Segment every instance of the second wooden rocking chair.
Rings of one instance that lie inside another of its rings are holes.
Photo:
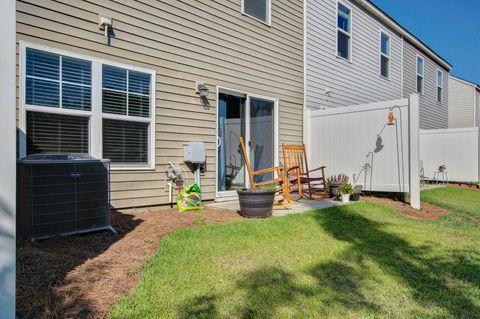
[[[305,145],[296,145],[282,144],[285,170],[286,172],[290,193],[294,192],[298,192],[298,199],[305,197],[315,200],[321,200],[328,197],[326,186],[325,171],[325,165],[311,170],[309,170],[308,165]],[[292,168],[297,168],[298,173],[290,174]],[[297,184],[298,177],[299,175],[299,181]],[[314,177],[312,173],[316,173]]]

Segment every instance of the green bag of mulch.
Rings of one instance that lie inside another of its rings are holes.
[[[177,202],[178,211],[181,212],[201,209],[204,208],[201,201],[201,190],[198,184],[194,183],[180,190],[180,191],[176,198]]]

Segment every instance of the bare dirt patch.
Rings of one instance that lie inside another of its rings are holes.
[[[407,216],[421,219],[432,220],[444,215],[450,214],[449,210],[434,205],[423,202],[421,204],[421,210],[417,210],[412,207],[408,204],[400,201],[396,201],[388,198],[368,196],[362,198],[366,201],[383,204],[394,208],[400,213]]]
[[[32,242],[20,237],[17,243],[17,318],[105,318],[109,309],[120,297],[127,295],[139,279],[139,273],[145,261],[157,248],[159,240],[177,228],[196,227],[207,224],[225,223],[242,217],[230,210],[206,209],[202,211],[179,213],[174,208],[155,211],[138,213],[113,212],[112,217],[112,225],[120,233],[114,237],[110,232],[103,232]]]

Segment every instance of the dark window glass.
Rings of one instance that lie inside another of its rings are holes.
[[[59,96],[60,93],[59,88],[59,82],[27,77],[26,82],[25,100],[26,104],[33,105],[53,107],[60,107]]]
[[[103,90],[102,95],[103,104],[102,105],[103,112],[108,113],[124,115],[127,115],[126,102],[127,101],[126,97],[127,93],[107,90]]]
[[[421,76],[417,76],[417,92],[421,94],[423,93],[423,78]]]
[[[59,55],[43,51],[30,48],[26,48],[26,75],[28,76],[44,78],[44,79],[59,80],[60,59]]]
[[[65,56],[62,56],[62,81],[91,86],[91,61],[82,60]]]
[[[390,44],[389,46],[390,40],[389,36],[382,32],[381,35],[381,52],[386,55],[388,55],[390,54],[389,50]]]
[[[437,100],[438,102],[442,102],[442,89],[441,87],[437,87]]]
[[[68,109],[91,110],[91,86],[82,86],[71,84],[65,84],[65,82],[62,86],[62,107]]]
[[[130,71],[128,72],[129,78],[129,92],[131,93],[135,93],[139,94],[148,95],[150,94],[150,82],[151,78],[150,74],[139,72],[134,71]]]
[[[150,97],[148,96],[141,95],[129,94],[128,100],[129,106],[129,116],[149,117],[150,99]]]
[[[103,119],[103,157],[110,159],[112,163],[135,164],[148,164],[149,134],[149,124],[127,121],[112,120],[108,119]]]
[[[249,15],[254,17],[262,21],[267,22],[267,1],[269,0],[244,0],[244,12]]]
[[[151,75],[147,73],[133,71],[107,65],[103,65],[103,78],[102,107],[103,113],[108,113],[133,116],[150,117],[150,95]]]
[[[337,47],[338,51],[338,55],[346,59],[349,59],[349,55],[350,37],[342,32],[340,31],[336,31],[338,32]]]
[[[389,77],[389,59],[386,57],[382,55],[381,58],[381,75],[387,78]]]
[[[102,70],[102,81],[104,89],[109,89],[122,91],[126,91],[127,79],[127,70],[120,68],[107,65],[103,65]]]
[[[351,27],[351,11],[347,7],[340,3],[338,3],[338,28],[339,28],[348,33],[350,33]]]
[[[26,77],[25,100],[26,104],[30,105],[54,107],[83,110],[91,110],[91,62],[29,48],[26,48]]]
[[[72,116],[35,112],[27,112],[27,155],[35,153],[63,152],[84,153],[88,153],[88,117]]]

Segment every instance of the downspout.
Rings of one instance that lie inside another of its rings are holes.
[[[476,87],[473,87],[473,127],[476,127],[476,109],[477,105],[476,98]]]
[[[310,0],[304,0],[303,3],[303,124],[303,143],[309,147],[309,141],[308,134],[309,124],[307,104],[307,2]]]
[[[400,97],[401,99],[404,98],[404,38],[401,34],[401,58],[400,80],[401,80],[400,87]]]

